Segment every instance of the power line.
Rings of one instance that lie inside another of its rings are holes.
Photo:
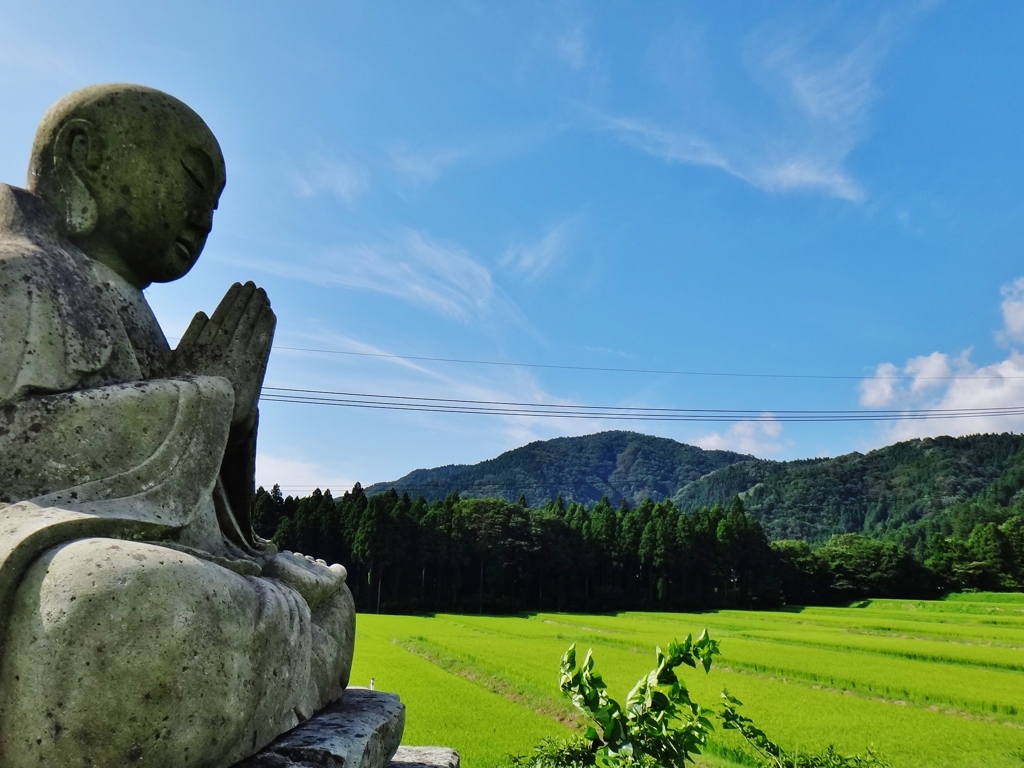
[[[426,362],[437,362],[476,365],[579,371],[648,374],[708,377],[831,380],[862,380],[866,379],[890,381],[917,380],[940,381],[950,381],[968,379],[987,380],[1010,379],[1024,379],[1024,375],[1018,376],[995,375],[989,376],[909,376],[905,375],[887,376],[855,375],[787,374],[660,369],[566,365],[452,358],[338,350],[275,345],[274,349],[324,354],[393,359]]]
[[[761,422],[810,422],[895,421],[1020,416],[1024,415],[1024,406],[991,408],[871,410],[739,409],[698,409],[532,403],[528,402],[443,398],[274,387],[265,387],[260,400],[312,405],[420,412],[552,418],[645,421],[728,422],[746,421]]]
[[[829,380],[930,381],[983,380],[1015,380],[1024,379],[1024,375],[995,375],[975,376],[971,375],[927,376],[897,375],[893,376],[822,374],[784,374],[749,372],[734,372],[592,366],[549,364],[425,356],[421,355],[404,355],[389,353],[356,351],[274,345],[273,349],[323,354],[428,362],[438,362],[473,365],[577,371],[668,375],[705,377]],[[168,341],[180,341],[178,337],[168,337]]]

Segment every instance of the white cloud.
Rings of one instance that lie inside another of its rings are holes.
[[[320,156],[311,160],[303,171],[294,173],[293,182],[299,197],[310,197],[325,193],[335,195],[347,203],[351,203],[369,189],[369,172],[363,167],[355,163],[341,161]]]
[[[619,133],[623,139],[649,153],[671,162],[717,167],[727,172],[738,175],[726,157],[708,141],[697,136],[680,131],[669,130],[654,123],[635,118],[605,117],[602,121],[602,127]]]
[[[259,452],[256,462],[256,483],[269,490],[274,484],[281,485],[284,495],[306,496],[317,486],[322,490],[330,489],[337,495],[350,489],[355,481],[347,479],[331,479],[331,475],[319,464]]]
[[[928,399],[915,398],[912,385],[900,400],[903,407],[930,408],[945,410],[1005,408],[1019,407],[1024,401],[1024,356],[1012,350],[1007,360],[975,369],[962,357],[966,364],[954,371],[959,378],[946,382],[938,396]],[[1024,416],[1011,416],[987,415],[975,417],[935,418],[920,420],[899,421],[887,428],[886,433],[890,441],[937,435],[963,435],[989,432],[1024,431]]]
[[[762,29],[746,38],[742,57],[759,98],[753,98],[742,88],[742,99],[729,102],[728,93],[707,93],[708,83],[716,82],[708,61],[697,67],[690,59],[700,47],[692,43],[693,29],[686,28],[677,44],[692,47],[690,58],[673,55],[661,66],[681,70],[664,73],[664,81],[687,83],[673,94],[678,118],[650,116],[665,109],[661,102],[649,105],[651,115],[601,116],[599,126],[617,133],[622,140],[668,162],[717,168],[768,192],[808,191],[856,202],[864,200],[867,193],[846,168],[846,159],[867,134],[869,110],[879,91],[875,83],[879,69],[903,24],[896,14],[886,13],[862,28],[842,22],[802,21],[786,30]]]
[[[1004,330],[996,336],[1002,343],[1009,343],[1013,341],[1024,341],[1024,276],[1001,288],[1003,299],[1001,306],[1004,323]]]
[[[772,43],[761,59],[765,68],[778,74],[784,87],[790,92],[798,108],[810,118],[843,126],[849,126],[862,120],[866,109],[877,93],[873,81],[881,60],[889,46],[890,31],[887,18],[883,16],[866,35],[849,49],[836,55],[833,51],[815,52],[813,34],[790,33]]]
[[[783,450],[783,443],[779,441],[783,429],[782,424],[766,413],[763,421],[741,421],[730,426],[724,433],[716,432],[705,433],[692,438],[689,442],[708,450],[728,450],[760,457],[774,455]]]
[[[948,355],[938,352],[934,352],[929,355],[912,358],[904,368],[904,372],[913,378],[910,390],[914,393],[919,393],[929,389],[945,386],[953,373]],[[966,358],[962,358],[959,368],[966,368]]]
[[[860,404],[865,407],[878,408],[888,405],[894,401],[896,394],[897,377],[899,376],[899,369],[891,363],[883,363],[878,366],[874,377],[863,380],[860,384],[861,393]]]
[[[505,161],[509,158],[531,151],[538,145],[545,142],[565,129],[561,121],[547,119],[533,124],[523,124],[506,129],[463,138],[459,145],[428,149],[414,149],[402,144],[391,147],[387,152],[387,163],[401,183],[411,186],[433,183],[455,166],[465,165],[482,166]]]
[[[501,265],[508,268],[529,280],[536,280],[547,272],[554,264],[565,256],[571,247],[578,224],[578,217],[571,217],[551,226],[540,240],[532,243],[513,243],[505,252],[501,260]]]
[[[1019,408],[1024,402],[1024,356],[1012,348],[1005,360],[979,367],[971,361],[971,350],[967,349],[954,356],[939,352],[909,359],[901,370],[889,362],[879,365],[874,376],[861,381],[861,405],[868,407],[888,407],[895,410],[961,411],[967,409]],[[988,415],[968,416],[951,413],[945,416],[887,422],[883,428],[882,437],[887,442],[927,436],[950,435],[956,436],[988,432],[1024,431],[1024,415]],[[996,336],[1007,339],[1022,339],[1018,303],[1024,299],[1024,279],[1020,279],[1002,288],[1005,326]]]
[[[560,57],[573,71],[579,71],[587,64],[588,56],[586,39],[581,26],[576,25],[560,36],[557,41],[557,50]]]
[[[446,169],[467,156],[468,151],[463,149],[442,149],[429,152],[415,152],[404,147],[398,147],[391,150],[390,155],[390,160],[392,168],[405,182],[414,184],[434,182]]]
[[[669,162],[717,168],[758,188],[771,192],[782,192],[799,189],[820,191],[838,198],[857,201],[864,199],[864,191],[841,168],[813,156],[792,156],[779,161],[761,157],[740,146],[729,147],[725,142],[717,143],[691,133],[670,130],[656,124],[633,118],[607,118],[603,121],[605,126],[619,133],[622,139],[646,152]]]
[[[271,261],[251,262],[252,267],[280,276],[326,286],[337,286],[386,294],[427,308],[462,321],[491,312],[495,307],[503,308],[515,316],[516,311],[509,301],[497,294],[489,271],[459,247],[437,243],[418,231],[404,229],[390,237],[374,241],[348,244],[329,249],[307,263]]]

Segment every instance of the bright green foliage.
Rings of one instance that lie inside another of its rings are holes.
[[[896,768],[1020,768],[1024,730],[1024,595],[971,593],[940,601],[872,600],[851,608],[809,608],[796,611],[758,612],[731,610],[697,614],[627,613],[612,615],[546,613],[515,617],[437,614],[434,618],[360,615],[353,682],[364,686],[374,676],[379,689],[399,692],[408,709],[405,744],[446,744],[461,750],[464,768],[490,768],[508,763],[508,753],[525,754],[546,735],[557,739],[517,764],[522,768],[581,767],[590,744],[577,744],[560,764],[564,739],[587,728],[583,718],[559,690],[553,664],[573,641],[580,648],[592,647],[606,689],[622,703],[633,684],[652,667],[649,649],[673,635],[682,637],[695,626],[705,626],[722,647],[710,675],[692,674],[685,680],[691,699],[709,706],[724,688],[745,703],[744,712],[803,766],[841,766],[872,765],[864,750],[873,748]],[[752,749],[738,731],[717,728],[696,760],[700,766],[753,766]]]
[[[664,766],[668,768],[681,768],[692,754],[699,754],[713,726],[696,703],[691,700],[687,689],[674,670],[682,664],[695,668],[699,663],[707,673],[710,669],[713,657],[719,653],[718,644],[704,631],[695,642],[689,634],[682,643],[671,643],[667,655],[659,646],[656,650],[657,666],[637,682],[628,695],[624,707],[608,696],[605,683],[594,667],[592,652],[588,651],[583,664],[577,667],[575,643],[564,655],[561,662],[560,690],[598,726],[589,726],[584,736],[591,744],[598,766]]]
[[[869,748],[864,755],[844,755],[831,744],[823,752],[808,754],[790,754],[777,744],[770,740],[765,732],[756,726],[751,719],[739,713],[738,709],[743,703],[723,690],[721,696],[724,701],[723,708],[719,715],[724,730],[734,730],[740,733],[748,745],[754,749],[760,759],[760,765],[766,768],[891,768],[889,764],[876,756]]]
[[[456,634],[458,630],[449,624],[419,617],[360,615],[357,620],[357,637],[351,685],[368,686],[373,678],[376,689],[398,693],[408,710],[402,744],[450,746],[459,750],[464,768],[488,768],[503,762],[509,753],[525,751],[529,745],[547,737],[565,738],[571,734],[564,726],[524,705],[517,695],[518,683],[509,670],[502,670],[510,683],[506,696],[481,687],[482,676],[464,676],[444,670],[431,661],[408,651],[395,638]],[[549,673],[548,685],[554,699],[557,694]]]
[[[533,748],[532,753],[528,755],[514,755],[509,758],[509,768],[589,768],[595,764],[595,756],[590,744],[586,739],[577,737],[572,739],[563,740],[545,739]]]
[[[833,588],[837,594],[846,600],[870,597],[897,597],[919,595],[926,593],[928,576],[905,550],[895,544],[857,534],[845,534],[831,538],[816,554],[827,564],[833,575]]]

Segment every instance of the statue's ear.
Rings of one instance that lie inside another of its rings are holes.
[[[103,144],[99,133],[91,122],[81,119],[73,119],[64,124],[57,133],[53,146],[53,170],[62,201],[61,212],[69,235],[88,235],[97,225],[99,213],[97,204],[85,181],[91,173],[100,167],[103,155]]]

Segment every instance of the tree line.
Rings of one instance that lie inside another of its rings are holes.
[[[456,493],[432,503],[392,490],[369,497],[359,484],[338,499],[318,489],[305,498],[284,497],[278,487],[258,490],[253,509],[254,529],[281,548],[344,564],[359,610],[390,612],[470,612],[662,610],[700,610],[718,608],[775,608],[785,605],[838,604],[869,597],[934,598],[953,588],[1018,589],[1024,585],[1024,516],[1006,513],[999,523],[989,514],[967,530],[934,531],[916,557],[900,543],[854,534],[834,536],[818,548],[800,540],[769,541],[762,526],[746,512],[742,499],[682,513],[668,500],[613,507],[605,498],[590,507],[557,498],[538,508],[494,498],[460,498]]]

